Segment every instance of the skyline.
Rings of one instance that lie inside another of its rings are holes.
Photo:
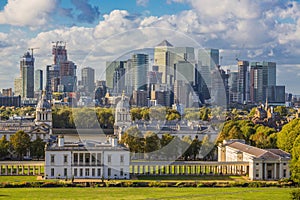
[[[166,39],[175,46],[187,46],[211,48],[218,48],[222,57],[222,66],[233,66],[237,68],[236,57],[242,60],[247,60],[251,62],[260,61],[271,61],[277,63],[278,84],[286,86],[286,91],[295,94],[300,94],[300,89],[296,86],[300,75],[300,53],[299,49],[300,45],[300,6],[299,1],[269,1],[229,0],[223,1],[215,0],[211,1],[181,0],[144,0],[130,1],[125,3],[121,1],[114,2],[104,1],[99,2],[94,0],[87,1],[79,0],[63,1],[57,0],[53,1],[49,0],[35,1],[28,6],[24,0],[9,1],[0,2],[0,68],[0,83],[2,88],[13,87],[12,80],[19,75],[19,59],[30,48],[40,48],[33,53],[36,59],[35,68],[45,70],[47,64],[52,64],[51,41],[66,41],[70,60],[74,61],[78,67],[78,71],[85,67],[93,67],[96,71],[96,79],[102,79],[106,61],[115,60],[124,54],[137,49],[152,48],[160,42]],[[25,16],[21,13],[30,13]]]

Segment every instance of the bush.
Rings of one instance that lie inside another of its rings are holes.
[[[300,189],[296,189],[290,192],[291,198],[293,200],[300,200]]]
[[[149,182],[148,185],[150,187],[168,187],[168,184],[166,183],[155,181],[151,182]]]

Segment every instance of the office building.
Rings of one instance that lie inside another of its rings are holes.
[[[265,102],[268,95],[267,92],[267,88],[272,86],[276,86],[276,63],[272,62],[253,62],[251,63],[250,72],[250,99],[252,103],[260,103]]]
[[[238,61],[238,98],[238,102],[240,103],[244,103],[248,102],[249,98],[249,83],[250,85],[249,78],[249,69],[248,71],[249,66],[249,62],[247,61]]]
[[[133,90],[147,90],[147,76],[149,65],[149,56],[145,54],[133,54],[132,57],[132,76],[133,86]]]
[[[34,90],[35,92],[43,90],[43,70],[37,69],[36,71],[35,69],[35,73],[34,77],[35,75],[34,84],[35,88]]]
[[[89,67],[86,67],[81,70],[81,77],[82,75],[81,81],[81,85],[83,85],[83,86],[87,92],[92,93],[94,91],[95,87],[95,70],[93,68]]]
[[[174,64],[179,62],[180,61],[184,61],[191,62],[195,61],[194,48],[190,47],[175,47],[170,43],[166,40],[164,40],[159,44],[155,47],[154,54],[154,64],[158,67],[158,71],[162,73],[162,83],[165,84],[173,85],[174,83],[174,75],[175,77],[174,70]]]
[[[2,96],[6,97],[10,97],[13,96],[12,88],[8,88],[6,89],[2,89]]]
[[[31,54],[28,52],[26,52],[23,56],[20,61],[20,77],[16,78],[15,81],[15,93],[16,95],[20,95],[22,99],[25,98],[34,98],[34,59],[33,54]]]
[[[219,62],[219,50],[217,49],[210,49],[206,48],[208,49],[199,49],[198,52],[198,71],[199,71],[202,78],[201,83],[203,99],[207,100],[211,98],[212,86],[212,74],[214,70],[218,70]]]

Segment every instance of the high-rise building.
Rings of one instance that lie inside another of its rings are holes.
[[[202,94],[204,99],[209,99],[211,98],[212,82],[212,74],[214,70],[218,71],[219,61],[219,50],[217,49],[199,49],[198,52],[198,71],[199,71],[202,78],[201,80],[201,84],[202,90],[201,88]]]
[[[77,66],[71,61],[68,60],[67,54],[66,43],[62,41],[58,41],[53,43],[52,47],[53,63],[52,65],[48,65],[46,69],[46,81],[47,99],[51,98],[52,92],[60,91],[61,92],[72,92],[76,91],[77,80],[76,71]]]
[[[109,91],[109,92],[113,92],[114,84],[114,77],[115,71],[117,68],[121,68],[124,69],[126,64],[126,61],[108,61],[110,62],[106,62],[106,86]]]
[[[239,78],[238,80],[239,74],[238,72],[230,72],[229,75],[228,83],[229,87],[229,101],[230,103],[237,102],[238,102],[238,84]]]
[[[2,89],[2,96],[5,97],[12,97],[13,95],[12,88],[8,88],[6,89]]]
[[[125,71],[126,71],[124,67],[124,65],[120,65],[119,67],[115,69],[113,76],[113,93],[116,94],[122,94],[123,90],[124,92],[126,87],[125,84]]]
[[[43,90],[43,70],[37,69],[36,71],[35,69],[35,73],[34,77],[35,75],[34,84],[35,88],[34,91],[39,91]]]
[[[146,54],[133,54],[132,57],[132,76],[133,86],[133,90],[147,90],[147,74],[149,66],[149,56]]]
[[[175,75],[175,80],[182,80],[187,83],[191,85],[189,86],[192,86],[196,84],[196,70],[195,65],[187,61],[180,61],[174,65]]]
[[[248,101],[249,99],[249,83],[250,85],[249,78],[249,69],[248,71],[249,66],[249,62],[247,61],[238,61],[238,97],[238,102],[240,103],[244,103]]]
[[[191,62],[195,60],[194,49],[195,48],[189,47],[175,47],[170,43],[166,40],[164,40],[159,44],[155,47],[154,54],[154,64],[158,67],[158,71],[162,73],[162,83],[165,84],[173,85],[175,80],[174,78],[175,74],[174,69],[174,64],[179,62],[180,61],[186,61]]]
[[[24,54],[20,61],[20,77],[15,79],[15,94],[21,96],[21,98],[34,98],[34,59],[33,55],[28,52]]]
[[[93,68],[89,67],[86,67],[82,69],[81,72],[82,80],[81,78],[82,83],[81,83],[89,93],[92,93],[94,91],[95,87],[95,70]]]
[[[265,102],[268,95],[267,93],[268,91],[268,87],[276,86],[276,63],[272,62],[253,62],[251,63],[250,72],[250,101],[254,103]]]

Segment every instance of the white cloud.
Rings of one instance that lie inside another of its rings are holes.
[[[149,1],[150,0],[136,0],[137,5],[146,7],[148,5]]]
[[[8,2],[3,11],[0,12],[0,24],[7,24],[19,26],[25,26],[34,27],[44,25],[49,22],[49,14],[53,11],[56,6],[56,0],[30,0],[30,2],[27,0],[8,0]]]

